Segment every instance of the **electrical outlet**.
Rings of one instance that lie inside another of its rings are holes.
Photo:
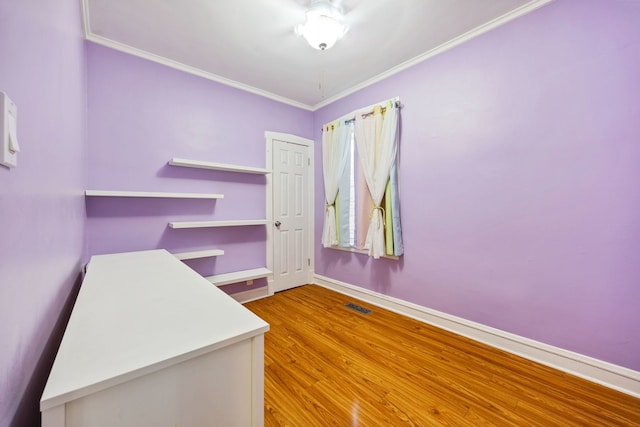
[[[253,285],[254,282],[253,279],[249,279],[251,280],[247,280],[246,283],[247,286],[252,285]]]

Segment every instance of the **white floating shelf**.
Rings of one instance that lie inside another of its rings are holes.
[[[85,190],[85,196],[115,197],[151,198],[178,198],[201,199],[220,199],[225,198],[223,194],[186,193],[160,192],[121,191],[92,190]]]
[[[267,174],[271,173],[271,170],[263,168],[233,165],[227,164],[193,160],[178,158],[172,158],[168,163],[169,165],[205,169],[227,171],[254,174]]]
[[[224,250],[218,249],[213,249],[209,250],[195,251],[190,252],[176,253],[172,254],[179,260],[198,259],[196,258],[212,257],[224,255]]]
[[[242,220],[220,221],[198,221],[170,222],[168,226],[175,229],[192,228],[224,227],[237,226],[245,226],[266,225],[271,221],[264,219],[257,219],[255,220]]]
[[[268,276],[273,272],[266,268],[258,268],[256,269],[246,270],[229,273],[214,275],[205,278],[213,284],[217,286],[222,286],[235,283],[251,280]]]

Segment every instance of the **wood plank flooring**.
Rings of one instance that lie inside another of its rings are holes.
[[[632,397],[476,342],[314,285],[307,285],[244,305],[272,325],[265,337],[265,426],[434,426],[443,425],[466,426],[640,426],[640,400]],[[374,310],[370,315],[364,315],[344,307],[349,301]]]

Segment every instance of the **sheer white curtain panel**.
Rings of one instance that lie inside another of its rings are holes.
[[[339,120],[323,126],[322,140],[323,172],[326,204],[322,237],[322,243],[323,247],[328,247],[338,245],[336,218],[335,202],[339,187],[340,180],[344,172],[349,156],[350,141],[352,136],[352,126],[344,124],[344,120]]]
[[[398,133],[398,109],[394,102],[388,102],[384,107],[380,105],[374,106],[372,115],[369,111],[357,112],[355,116],[355,140],[357,145],[361,167],[371,195],[375,205],[371,213],[371,219],[366,236],[365,247],[368,251],[369,255],[378,258],[385,255],[385,239],[382,201],[390,175],[390,169],[397,155]]]

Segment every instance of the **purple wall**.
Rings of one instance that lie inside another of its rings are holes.
[[[227,255],[192,263],[203,274],[263,266],[265,229],[170,230],[168,220],[252,218],[264,216],[264,177],[167,167],[166,162],[173,156],[256,166],[265,165],[264,130],[290,133],[320,141],[319,125],[361,106],[398,95],[403,99],[401,173],[406,254],[400,261],[378,260],[320,248],[322,193],[321,167],[316,167],[316,272],[428,307],[640,371],[640,286],[640,143],[640,3],[606,0],[561,0],[333,104],[313,114],[92,44],[82,44],[78,1],[0,2],[0,89],[10,95],[19,108],[18,132],[22,148],[17,169],[0,168],[0,223],[5,224],[0,245],[0,425],[37,425],[38,402],[74,292],[82,260],[93,254],[162,247],[177,251],[220,246]],[[225,199],[214,201],[91,198],[84,206],[83,188],[225,193]]]
[[[380,260],[320,247],[323,192],[320,166],[316,170],[316,273],[327,276],[509,332],[640,371],[640,142],[640,2],[605,0],[559,0],[532,13],[315,112],[315,141],[320,140],[320,125],[354,109],[398,95],[403,101],[400,181],[406,254],[401,261]]]
[[[261,176],[167,166],[167,161],[174,157],[260,167],[266,166],[266,146],[264,135],[265,130],[295,134],[306,138],[312,135],[312,113],[188,74],[148,61],[93,44],[88,44],[87,55],[88,70],[89,150],[89,189],[224,193],[224,199],[215,201],[176,199],[89,198],[87,202],[87,234],[89,255],[105,253],[161,248],[176,252],[212,248],[225,249],[225,256],[188,262],[201,274],[207,275],[265,266],[266,231],[264,226],[175,230],[166,226],[169,221],[265,218],[265,177]],[[264,281],[258,280],[253,287],[265,285]],[[242,284],[242,290],[251,289]]]
[[[81,28],[80,2],[75,0],[26,2],[0,0],[0,90],[7,93],[18,106],[18,135],[21,148],[16,169],[0,168],[0,222],[2,229],[0,242],[0,425],[36,425],[39,421],[39,401],[68,313],[68,303],[73,300],[83,255],[85,218],[83,190],[85,184],[86,146],[85,59]]]

